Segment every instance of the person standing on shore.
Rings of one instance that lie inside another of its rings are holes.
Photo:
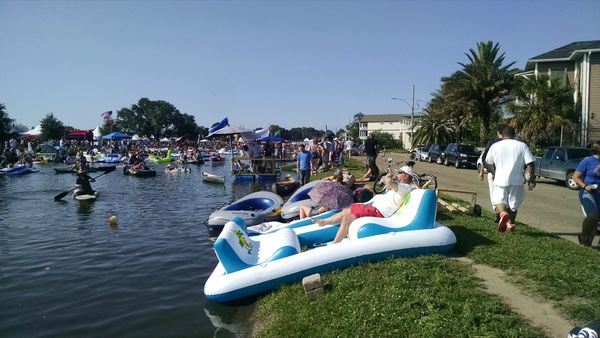
[[[364,150],[367,157],[367,164],[372,159],[375,161],[378,155],[379,149],[379,145],[373,134],[369,134],[367,140],[365,141],[365,145]]]
[[[300,177],[300,181],[301,185],[303,185],[309,182],[311,173],[311,162],[312,156],[311,152],[306,151],[304,144],[300,144],[298,152],[296,156],[297,167],[297,171]]]
[[[499,232],[513,232],[515,229],[517,212],[525,196],[523,170],[526,165],[529,175],[529,179],[528,186],[530,191],[536,186],[535,177],[535,170],[534,163],[535,159],[529,148],[525,143],[515,140],[515,129],[510,126],[505,126],[502,130],[502,140],[495,143],[491,146],[486,156],[485,162],[494,178],[494,185],[492,195],[492,202],[499,217],[498,228]]]
[[[572,179],[579,185],[579,197],[584,213],[585,217],[582,224],[582,231],[578,236],[578,240],[581,245],[587,246],[591,246],[596,232],[596,227],[600,214],[600,190],[597,188],[600,183],[600,142],[594,142],[591,147],[592,156],[588,156],[579,162]]]

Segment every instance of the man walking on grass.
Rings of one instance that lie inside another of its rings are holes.
[[[499,232],[514,232],[516,223],[515,221],[518,209],[523,201],[525,196],[523,171],[526,165],[529,175],[529,179],[528,186],[530,191],[536,186],[534,170],[535,172],[534,164],[535,158],[526,144],[520,141],[514,140],[515,134],[515,129],[510,126],[505,126],[501,131],[502,140],[495,143],[490,147],[485,160],[488,169],[494,177],[494,186],[492,194],[492,202],[499,217],[498,228]]]

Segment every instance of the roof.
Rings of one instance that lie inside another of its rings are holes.
[[[595,50],[600,51],[600,40],[594,40],[592,41],[584,41],[574,42],[569,44],[531,58],[528,60],[526,69],[528,69],[532,63],[543,61],[561,61],[570,60],[575,53],[590,50]]]
[[[360,121],[363,122],[397,122],[405,118],[410,118],[411,114],[374,114],[372,115],[363,115],[363,116]]]

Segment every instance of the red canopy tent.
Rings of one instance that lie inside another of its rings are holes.
[[[65,139],[72,140],[85,140],[92,141],[93,139],[93,134],[91,130],[70,130],[65,133]]]

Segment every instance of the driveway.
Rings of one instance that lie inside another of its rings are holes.
[[[557,235],[577,243],[577,235],[580,231],[583,216],[577,193],[577,191],[567,189],[562,182],[557,182],[552,180],[540,179],[533,191],[526,190],[526,196],[517,216],[517,223],[522,222],[532,226]],[[487,181],[480,181],[476,169],[457,169],[452,166],[448,167],[434,163],[417,162],[414,168],[417,173],[429,172],[438,177],[438,188],[472,191],[477,193],[477,202],[484,210],[493,211],[489,196]],[[394,163],[409,160],[409,154],[389,153],[385,156],[392,158]],[[381,171],[388,167],[382,152],[376,161]],[[456,194],[455,197],[470,201],[470,195]],[[352,157],[363,161],[363,157]]]

